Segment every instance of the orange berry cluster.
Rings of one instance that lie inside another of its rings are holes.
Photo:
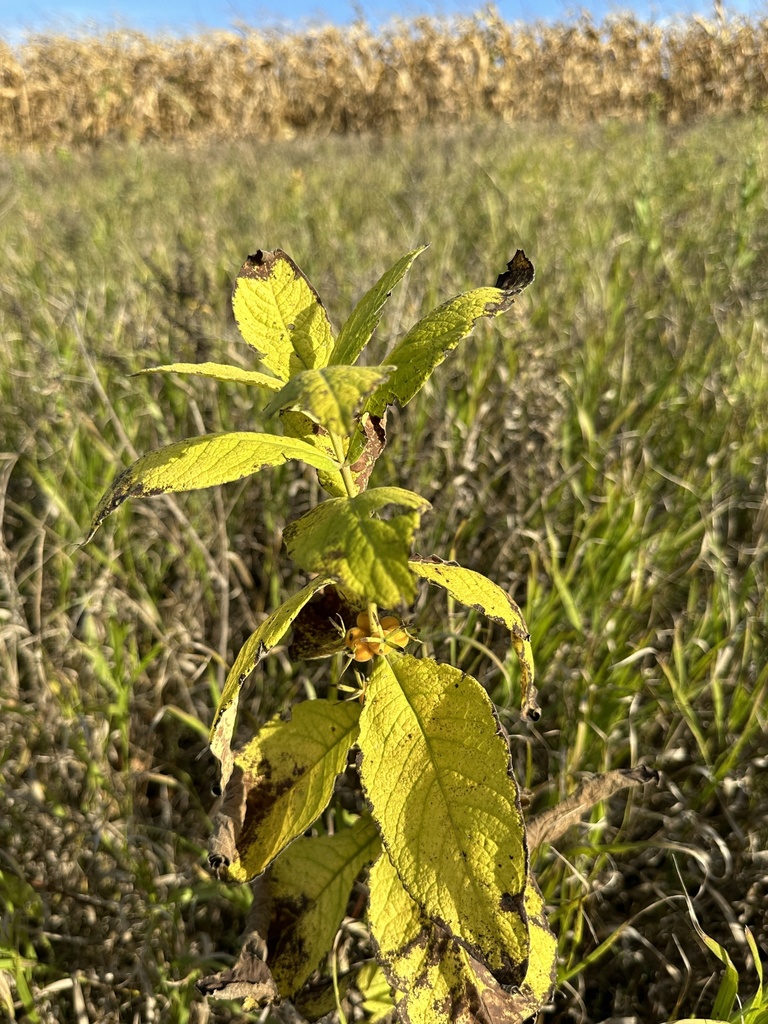
[[[404,648],[409,640],[407,632],[402,627],[398,619],[392,616],[386,616],[379,621],[382,632],[382,637],[371,636],[371,626],[369,617],[367,613],[360,613],[356,618],[357,625],[346,632],[345,639],[345,645],[353,651],[354,659],[359,662],[368,662],[376,655],[382,653],[382,645],[394,645],[400,648]]]

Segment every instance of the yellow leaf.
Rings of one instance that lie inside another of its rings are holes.
[[[378,856],[381,847],[379,833],[368,815],[358,819],[353,826],[331,835],[299,838],[276,860],[269,876],[269,888],[272,904],[272,919],[275,924],[274,944],[270,933],[270,962],[272,973],[281,995],[287,997],[298,991],[329,950],[346,911],[352,887],[360,872]]]
[[[430,507],[427,501],[410,491],[395,487],[382,487],[368,490],[352,498],[332,498],[322,503],[286,527],[283,537],[288,553],[305,570],[334,576],[347,593],[363,601],[370,600],[385,607],[394,607],[404,600],[411,601],[415,595],[415,583],[408,561],[412,538],[420,520],[420,513]],[[394,515],[386,520],[371,518],[389,504],[412,510]]]
[[[290,437],[299,439],[315,448],[329,458],[335,461],[335,451],[330,436],[325,428],[314,422],[304,413],[293,410],[283,410],[280,414],[280,420],[285,434]],[[347,495],[346,487],[340,471],[340,467],[337,463],[330,473],[318,469],[318,481],[327,492],[335,497]],[[342,436],[342,446],[346,458],[348,444],[348,440]]]
[[[536,1014],[549,998],[554,981],[556,942],[544,919],[542,898],[531,878],[526,889],[525,902],[531,933],[529,965],[522,984],[512,991],[505,990],[482,965],[442,928],[427,919],[405,890],[388,856],[385,852],[372,868],[369,878],[370,901],[369,910],[370,923],[387,979],[401,995],[397,1008],[400,1019],[411,1024],[518,1024]]]
[[[248,639],[241,649],[227,677],[214,717],[210,735],[211,750],[221,763],[221,788],[226,788],[232,771],[233,755],[231,749],[231,741],[235,725],[240,689],[248,676],[262,659],[280,642],[302,609],[316,593],[329,585],[332,581],[326,577],[317,577],[273,612]]]
[[[161,494],[207,488],[245,478],[266,467],[279,465],[291,459],[299,459],[316,468],[330,472],[338,469],[338,463],[304,442],[296,439],[251,432],[228,432],[201,436],[180,441],[144,455],[118,476],[101,499],[94,514],[87,540],[91,539],[103,520],[129,498],[155,496]]]
[[[406,274],[414,260],[428,246],[422,245],[403,256],[377,282],[359,301],[349,318],[341,329],[330,360],[332,364],[352,365],[369,342],[380,321],[383,308],[394,287]]]
[[[362,1007],[366,1014],[366,1020],[373,1024],[385,1017],[392,1009],[394,1005],[391,988],[380,966],[374,961],[368,961],[361,966],[355,977],[355,986],[363,996]]]
[[[476,958],[485,963],[502,984],[520,984],[528,954],[528,934],[523,903],[528,861],[518,790],[512,773],[509,751],[487,694],[477,681],[452,667],[424,659],[392,654],[386,659],[377,659],[370,677],[360,724],[361,778],[388,853],[406,890],[429,919],[439,923]]]
[[[331,326],[320,298],[297,265],[285,252],[278,249],[273,252],[259,250],[245,261],[238,275],[232,301],[235,319],[244,340],[258,352],[264,365],[284,382],[301,371],[327,365],[334,342]]]
[[[423,386],[433,371],[457,345],[469,335],[479,319],[496,317],[510,308],[516,295],[534,280],[534,268],[521,249],[508,264],[509,270],[498,277],[497,287],[482,287],[459,295],[433,310],[412,327],[405,336],[387,356],[386,362],[396,367],[394,374],[374,392],[366,406],[368,413],[381,416],[387,406],[394,403],[405,406]]]
[[[534,686],[534,664],[528,629],[519,606],[503,589],[481,574],[433,556],[429,559],[415,558],[409,561],[409,566],[415,574],[444,589],[456,600],[465,605],[477,609],[490,618],[506,626],[511,633],[512,643],[520,665],[521,677],[521,700],[523,712],[529,720],[538,720],[540,712],[536,699],[536,690]]]
[[[295,706],[290,721],[284,721],[278,716],[266,724],[236,757],[224,801],[227,813],[234,821],[237,857],[228,865],[227,876],[232,881],[247,881],[262,873],[286,846],[304,832],[319,817],[330,801],[336,777],[345,767],[348,751],[357,738],[360,704],[312,700]]]
[[[279,391],[283,386],[283,380],[258,372],[245,370],[233,365],[208,362],[201,363],[178,363],[155,367],[144,368],[131,376],[177,373],[204,377],[224,382],[240,383],[261,388],[272,391]]]
[[[359,410],[364,400],[374,388],[389,376],[393,368],[384,366],[374,367],[330,366],[296,373],[272,400],[265,410],[265,414],[270,415],[279,410],[290,410],[302,412],[313,422],[337,434],[350,434],[355,427]]]

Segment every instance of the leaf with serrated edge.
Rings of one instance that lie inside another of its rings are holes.
[[[408,559],[412,538],[420,520],[420,512],[430,506],[426,500],[410,491],[395,487],[384,487],[368,490],[353,498],[333,498],[321,504],[302,517],[287,526],[283,535],[288,553],[304,570],[336,577],[344,590],[391,609],[403,601],[411,601],[415,595],[415,580],[409,568]],[[391,504],[415,510],[393,516],[389,520],[371,519],[372,514]]]
[[[224,382],[240,383],[277,392],[283,387],[283,381],[275,377],[254,371],[249,371],[233,365],[208,362],[201,363],[178,363],[145,368],[136,372],[131,376],[178,373],[204,377]]]
[[[289,409],[303,412],[309,419],[338,434],[349,434],[354,429],[357,414],[363,401],[380,383],[388,378],[395,368],[386,366],[374,367],[329,366],[305,371],[294,376],[271,401],[264,412],[269,416],[280,410]]]
[[[371,397],[366,406],[366,411],[373,415],[382,415],[387,406],[396,401],[402,406],[406,405],[422,387],[433,371],[458,344],[470,334],[479,319],[495,317],[509,309],[514,301],[514,297],[529,281],[520,286],[521,276],[513,288],[483,287],[464,293],[448,301],[429,313],[412,327],[405,336],[386,357],[386,362],[397,367],[395,372]],[[523,253],[521,258],[530,264]],[[533,265],[529,280],[533,279]]]
[[[502,984],[519,984],[528,954],[528,933],[523,905],[528,860],[519,794],[511,768],[509,751],[488,695],[475,679],[448,665],[403,654],[377,659],[367,685],[359,739],[362,782],[386,848],[407,891],[428,918],[443,927],[475,957],[485,963]]]
[[[265,366],[284,381],[304,370],[327,365],[333,346],[333,334],[325,309],[317,293],[299,268],[284,251],[277,249],[272,252],[259,250],[245,261],[238,275],[232,299],[234,316],[243,339],[258,352]]]
[[[238,480],[253,474],[266,467],[280,465],[291,459],[299,459],[315,468],[329,472],[338,469],[337,462],[301,440],[252,432],[227,432],[190,438],[150,452],[140,458],[118,476],[100,500],[93,517],[87,541],[91,539],[103,520],[128,499],[134,497],[149,497],[161,494],[207,488]]]
[[[394,287],[400,282],[410,268],[413,262],[428,246],[423,245],[408,253],[395,263],[359,301],[352,313],[341,329],[332,354],[328,363],[347,365],[353,364],[370,340],[380,321],[384,305]]]
[[[388,856],[384,852],[369,874],[369,918],[372,932],[385,973],[392,986],[402,994],[397,1007],[399,1018],[409,1024],[517,1024],[537,1013],[548,999],[553,985],[556,960],[556,941],[544,920],[541,896],[530,878],[524,895],[531,931],[531,945],[529,965],[520,988],[506,992],[486,969],[443,930],[428,920],[405,890]]]
[[[228,876],[230,880],[244,882],[261,874],[285,847],[308,828],[321,814],[330,801],[336,777],[345,767],[349,749],[357,739],[360,708],[357,703],[335,703],[325,700],[311,700],[294,706],[290,721],[284,721],[278,716],[266,724],[236,757],[230,786],[243,793],[244,816],[236,841],[238,858],[229,865]]]
[[[314,595],[332,582],[328,577],[319,576],[274,611],[268,617],[248,639],[241,649],[228,675],[215,712],[210,734],[210,749],[221,763],[221,788],[225,788],[231,775],[233,758],[231,743],[236,718],[239,695],[243,683],[256,666],[282,639],[301,610]]]
[[[458,602],[478,610],[488,617],[506,626],[512,637],[512,643],[520,665],[521,679],[521,702],[523,714],[530,720],[535,721],[540,717],[540,710],[536,700],[537,692],[534,686],[535,671],[529,632],[520,608],[516,603],[503,589],[481,574],[452,563],[433,557],[432,559],[414,558],[408,563],[415,574],[444,589]]]
[[[353,826],[331,835],[299,838],[276,859],[269,876],[273,926],[268,940],[270,966],[281,996],[290,997],[299,990],[332,945],[339,926],[346,912],[352,886],[362,870],[376,859],[381,850],[379,834],[371,818],[367,815],[358,819]]]

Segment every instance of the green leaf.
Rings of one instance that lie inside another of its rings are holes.
[[[323,958],[327,955],[346,911],[353,884],[361,871],[380,854],[380,837],[373,821],[368,815],[358,819],[352,827],[332,835],[298,839],[274,861],[269,878],[273,925],[276,941],[273,946],[270,933],[270,965],[281,996],[289,997],[298,991]]]
[[[519,262],[518,272],[499,276],[505,286],[479,288],[457,296],[426,315],[412,328],[386,358],[386,363],[396,366],[396,372],[371,396],[365,410],[372,415],[382,415],[387,406],[396,401],[403,407],[418,393],[435,368],[473,329],[480,318],[493,318],[509,309],[516,295],[533,280],[533,266],[519,250],[509,265]]]
[[[254,371],[245,370],[233,365],[208,362],[201,363],[178,363],[155,367],[149,367],[138,371],[131,376],[176,373],[187,374],[214,379],[219,381],[239,383],[279,392],[283,385],[283,381],[275,377]]]
[[[392,609],[402,601],[411,601],[415,595],[415,583],[408,560],[413,535],[420,521],[420,512],[431,506],[426,500],[410,491],[394,487],[384,487],[368,490],[353,498],[331,498],[285,528],[283,537],[289,554],[303,569],[335,577],[344,591]],[[371,519],[372,514],[391,504],[415,510],[392,516],[389,520]]]
[[[538,720],[540,716],[534,684],[535,671],[529,632],[520,608],[504,590],[481,574],[462,567],[454,562],[446,562],[435,556],[429,558],[413,558],[409,563],[412,572],[445,590],[460,603],[478,610],[488,617],[504,625],[509,629],[521,672],[521,701],[523,713],[529,720]]]
[[[422,512],[430,508],[430,503],[420,495],[409,490],[394,486],[385,486],[368,490],[353,499],[355,507],[365,513],[371,515],[391,504],[413,509]]]
[[[367,961],[358,970],[355,977],[355,987],[359,990],[363,997],[362,1007],[366,1015],[366,1020],[373,1024],[385,1017],[392,1009],[394,1004],[390,985],[379,964],[374,961]]]
[[[247,477],[266,467],[280,465],[290,459],[299,459],[316,468],[328,472],[339,469],[336,461],[301,440],[252,432],[227,432],[190,438],[153,451],[141,457],[117,477],[100,501],[94,514],[87,540],[91,539],[103,520],[128,499],[134,497],[149,497],[161,494],[207,488]]]
[[[751,930],[747,927],[744,928],[745,938],[751,954],[756,973],[758,977],[758,986],[754,995],[750,1001],[749,1008],[756,1011],[760,1009],[768,1010],[768,1007],[763,1007],[763,987],[764,975],[760,952],[757,943]],[[768,1019],[768,1012],[766,1016]]]
[[[285,602],[268,617],[248,639],[241,649],[228,675],[215,712],[210,734],[210,748],[221,763],[221,788],[226,787],[232,772],[233,757],[231,743],[236,717],[240,690],[247,677],[257,665],[283,638],[300,612],[313,596],[332,582],[328,577],[318,577]]]
[[[357,738],[360,707],[356,702],[335,703],[325,700],[312,700],[296,705],[288,722],[277,716],[266,724],[235,758],[233,773],[224,796],[226,812],[235,822],[236,856],[228,866],[227,877],[233,881],[246,882],[263,872],[285,847],[313,824],[330,802],[336,777],[345,767],[349,750]]]
[[[453,667],[405,655],[377,659],[369,679],[360,725],[361,777],[387,852],[406,890],[427,918],[440,925],[474,957],[487,965],[501,984],[519,984],[523,978],[529,943],[523,900],[527,876],[528,860],[518,789],[512,773],[509,751],[488,695],[476,680]]]
[[[359,301],[349,318],[341,329],[329,362],[335,364],[352,365],[370,340],[380,321],[383,308],[393,289],[407,273],[416,257],[428,247],[423,245],[406,254],[380,278],[378,282]]]
[[[285,410],[280,413],[280,420],[284,431],[287,436],[300,439],[310,445],[329,458],[335,460],[335,451],[328,432],[321,426],[315,423],[303,413],[290,410]],[[333,471],[327,472],[318,469],[318,480],[322,487],[330,494],[334,496],[346,496],[347,492],[338,464],[337,463]],[[346,457],[347,445],[347,439],[342,436],[342,445]]]
[[[572,626],[581,637],[586,636],[583,618],[579,611],[577,603],[569,585],[569,579],[559,570],[560,550],[560,545],[554,530],[547,516],[544,517],[545,526],[550,554],[545,563],[547,571],[551,578],[562,604],[567,617]]]
[[[278,249],[273,252],[259,250],[245,261],[238,275],[232,299],[234,316],[244,340],[258,352],[264,365],[284,382],[301,371],[327,365],[333,346],[332,329],[321,300],[300,269],[286,253]]]
[[[712,1013],[714,1018],[721,1020],[727,1019],[731,1014],[738,992],[739,975],[726,948],[706,933],[699,922],[695,912],[692,900],[684,888],[683,893],[694,929],[706,946],[720,961],[725,969],[716,994]]]
[[[731,1013],[738,993],[739,976],[727,950],[723,946],[707,935],[700,929],[696,929],[707,946],[718,958],[723,963],[725,970],[720,982],[712,1011],[714,1016],[728,1017]]]
[[[303,412],[310,420],[337,434],[350,434],[356,423],[356,416],[364,399],[383,381],[389,377],[394,368],[385,366],[372,367],[330,366],[314,370],[308,370],[294,376],[271,401],[265,411],[268,415],[286,409]]]
[[[371,928],[388,981],[403,995],[397,1006],[399,1018],[408,1024],[517,1024],[535,1015],[548,1000],[554,981],[556,942],[543,917],[541,896],[530,879],[525,898],[531,931],[530,963],[521,986],[511,992],[505,990],[486,969],[441,928],[428,920],[405,890],[386,852],[371,869],[368,883],[370,892],[369,915]]]

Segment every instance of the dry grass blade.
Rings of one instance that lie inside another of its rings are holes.
[[[654,770],[641,766],[633,769],[620,769],[589,777],[582,782],[575,794],[552,808],[537,815],[527,823],[527,834],[529,847],[532,851],[545,842],[552,843],[558,839],[573,825],[577,824],[590,809],[599,802],[630,786],[641,785],[659,780],[659,774]]]

